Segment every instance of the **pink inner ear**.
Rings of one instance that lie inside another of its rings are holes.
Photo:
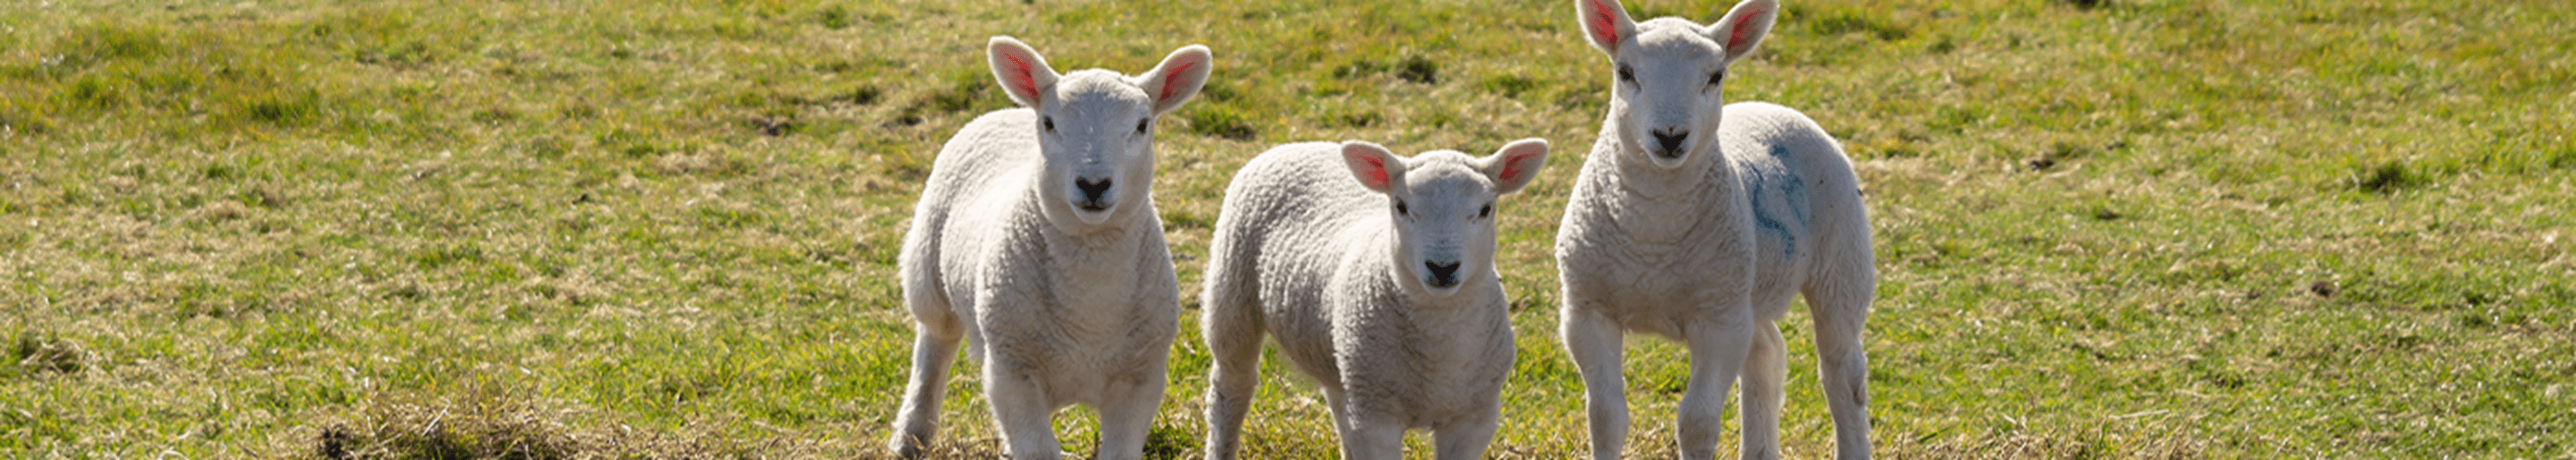
[[[1757,9],[1749,9],[1739,22],[1733,25],[1729,41],[1726,45],[1727,51],[1731,53],[1740,53],[1749,30],[1749,24],[1763,14],[1765,10]]]
[[[1004,57],[1017,69],[1011,76],[1013,80],[1014,92],[1031,99],[1033,103],[1037,96],[1038,91],[1034,83],[1033,68],[1023,59],[1019,55],[1006,53]]]
[[[1197,65],[1196,62],[1182,64],[1174,70],[1163,75],[1164,82],[1161,89],[1157,102],[1169,100],[1173,94],[1175,88],[1180,81],[1176,77],[1186,74],[1189,70]]]
[[[1502,178],[1507,181],[1518,182],[1522,170],[1523,158],[1516,158],[1511,161],[1507,161],[1501,175]]]
[[[1618,32],[1614,26],[1614,19],[1613,12],[1607,5],[1597,2],[1586,2],[1593,10],[1590,19],[1593,25],[1591,29],[1595,35],[1595,42],[1616,46],[1618,42]]]
[[[1370,188],[1385,188],[1389,182],[1388,173],[1381,159],[1371,156],[1359,156],[1358,159],[1368,165],[1368,169],[1363,171],[1364,179]]]

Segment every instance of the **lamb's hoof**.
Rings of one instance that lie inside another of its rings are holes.
[[[895,452],[897,458],[908,460],[918,459],[924,456],[924,447],[922,443],[908,436],[897,434],[888,444],[889,448]]]

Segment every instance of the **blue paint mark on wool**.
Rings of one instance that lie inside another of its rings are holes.
[[[1796,175],[1791,167],[1797,162],[1793,152],[1786,145],[1773,144],[1768,151],[1774,162],[1752,162],[1745,164],[1745,184],[1754,213],[1757,230],[1766,238],[1776,238],[1782,241],[1784,257],[1794,256],[1796,249],[1796,234],[1778,216],[1773,207],[1785,207],[1790,218],[1802,229],[1812,228],[1810,195],[1803,180]]]

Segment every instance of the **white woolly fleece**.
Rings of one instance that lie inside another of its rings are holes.
[[[1727,392],[1742,376],[1742,458],[1778,458],[1778,425],[1785,374],[1785,345],[1776,324],[1795,293],[1804,296],[1816,323],[1820,374],[1834,419],[1840,459],[1868,458],[1870,452],[1863,328],[1876,287],[1869,226],[1856,176],[1837,142],[1809,118],[1791,109],[1767,103],[1724,104],[1720,92],[1730,64],[1749,54],[1768,32],[1779,8],[1775,0],[1745,0],[1714,24],[1704,26],[1674,17],[1633,24],[1615,0],[1575,0],[1586,40],[1609,56],[1614,89],[1601,134],[1577,179],[1561,223],[1556,252],[1563,289],[1562,338],[1584,378],[1593,458],[1617,459],[1626,437],[1628,418],[1620,366],[1623,333],[1642,332],[1685,342],[1690,347],[1692,375],[1679,409],[1679,449],[1684,459],[1713,458]]]
[[[1217,223],[1202,300],[1205,334],[1214,362],[1209,393],[1207,459],[1234,459],[1244,416],[1256,388],[1263,335],[1274,336],[1284,355],[1320,383],[1333,410],[1346,459],[1399,459],[1403,431],[1416,426],[1433,430],[1439,459],[1480,458],[1498,423],[1500,388],[1515,358],[1506,298],[1493,264],[1495,199],[1524,187],[1544,164],[1547,147],[1543,140],[1527,139],[1480,160],[1451,150],[1428,152],[1407,160],[1366,142],[1289,144],[1277,147],[1252,160],[1233,178]]]
[[[1178,286],[1150,190],[1153,170],[1152,121],[1195,95],[1207,77],[1207,48],[1194,45],[1176,51],[1154,70],[1136,78],[1098,69],[1056,75],[1033,49],[1010,37],[994,37],[987,52],[996,78],[1013,100],[1027,107],[990,112],[965,125],[942,149],[921,196],[900,257],[905,302],[916,320],[915,364],[889,446],[905,459],[920,456],[937,435],[939,407],[960,340],[980,365],[985,393],[1011,458],[1052,459],[1062,455],[1050,421],[1056,409],[1078,402],[1098,408],[1101,438],[1096,458],[1137,459],[1164,391],[1168,349],[1177,332]]]

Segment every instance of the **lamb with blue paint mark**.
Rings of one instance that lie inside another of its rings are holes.
[[[1178,327],[1178,287],[1151,192],[1154,169],[1153,122],[1195,96],[1207,79],[1211,57],[1205,46],[1191,45],[1171,53],[1153,71],[1134,77],[1096,68],[1057,75],[1034,49],[1010,37],[993,37],[988,44],[988,65],[1005,91],[1021,108],[990,112],[969,123],[943,146],[919,201],[899,259],[905,301],[917,324],[912,373],[889,446],[904,458],[917,458],[934,439],[947,378],[961,338],[981,369],[985,394],[1011,459],[1052,459],[1062,455],[1050,421],[1057,408],[1085,402],[1098,409],[1100,439],[1095,458],[1140,459],[1151,421],[1164,394],[1167,356]]]
[[[1398,459],[1404,431],[1425,426],[1435,434],[1437,459],[1479,459],[1498,426],[1501,388],[1515,356],[1507,299],[1494,266],[1496,199],[1524,187],[1544,164],[1548,146],[1542,139],[1525,139],[1507,145],[1491,156],[1476,159],[1455,151],[1433,151],[1406,160],[1373,143],[1290,143],[1261,154],[1240,170],[1229,187],[1216,226],[1202,301],[1204,335],[1214,362],[1208,399],[1206,459],[1235,459],[1246,411],[1257,387],[1263,335],[1276,337],[1281,353],[1320,383],[1332,411],[1345,459]]]
[[[1616,0],[1575,0],[1587,41],[1610,57],[1613,90],[1604,126],[1568,200],[1557,244],[1562,294],[1562,337],[1583,378],[1593,459],[1618,459],[1629,423],[1621,367],[1624,332],[1642,332],[1685,342],[1691,355],[1691,376],[1679,408],[1678,446],[1685,459],[1713,458],[1726,395],[1741,376],[1741,457],[1749,460],[1779,457],[1778,427],[1786,369],[1785,343],[1775,322],[1784,316],[1793,295],[1803,295],[1814,320],[1821,382],[1833,417],[1839,459],[1868,458],[1870,448],[1863,327],[1876,289],[1869,223],[1852,166],[1836,141],[1812,120],[1793,109],[1766,103],[1725,104],[1720,93],[1730,65],[1750,53],[1768,33],[1780,8],[1776,0],[1743,0],[1715,24],[1704,26],[1677,17],[1632,22]]]

